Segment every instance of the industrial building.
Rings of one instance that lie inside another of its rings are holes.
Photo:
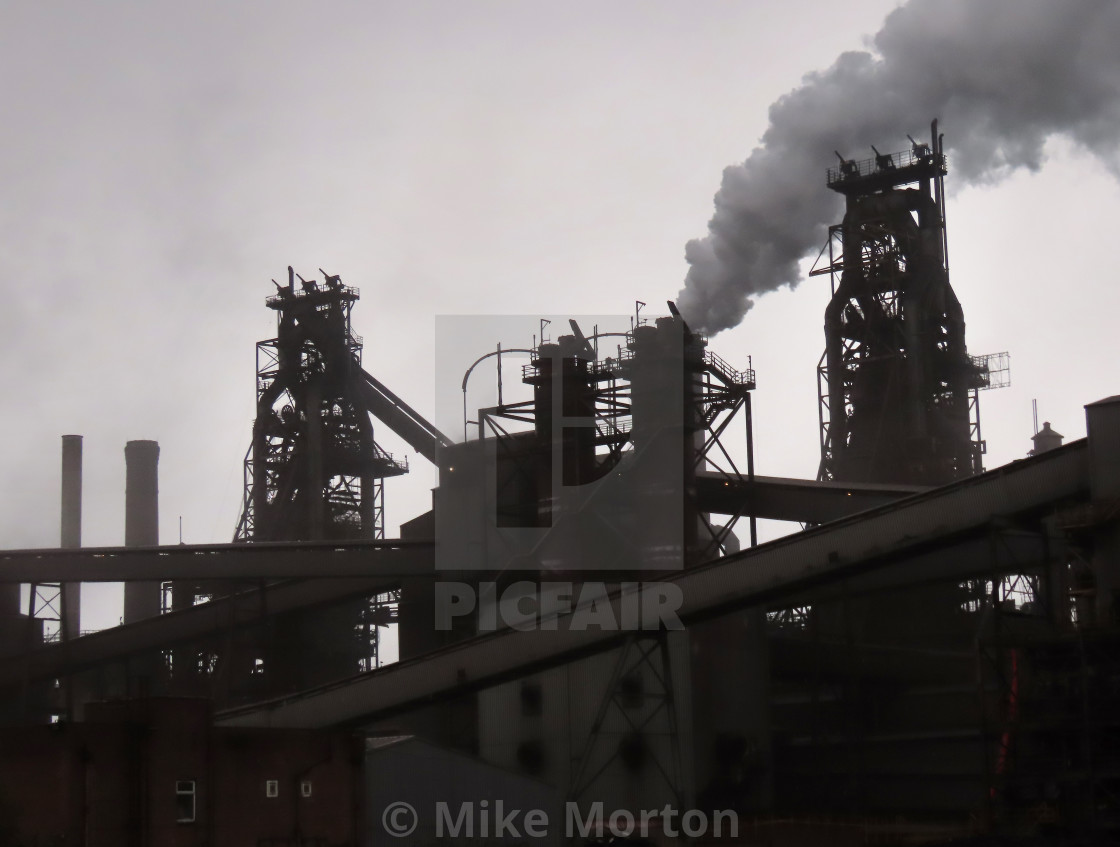
[[[70,844],[388,844],[381,812],[392,801],[498,800],[581,810],[734,810],[742,825],[728,843],[933,843],[966,836],[1055,834],[1100,838],[1120,827],[1120,670],[1117,608],[1120,481],[1120,397],[1086,398],[1087,438],[1067,443],[1046,424],[1028,458],[985,469],[979,398],[1009,380],[1008,354],[977,355],[966,348],[964,311],[950,284],[944,204],[947,161],[935,124],[930,141],[828,170],[825,184],[847,204],[813,272],[831,278],[819,383],[820,467],[816,480],[755,474],[752,396],[761,384],[750,363],[728,364],[679,312],[605,331],[579,325],[525,348],[499,346],[464,364],[463,439],[444,434],[363,367],[354,289],[332,274],[306,280],[292,269],[265,304],[276,313],[276,336],[257,344],[256,415],[245,463],[243,513],[229,544],[158,545],[158,444],[128,443],[125,547],[81,548],[81,438],[64,435],[60,549],[0,552],[0,686],[4,686],[0,801],[28,810],[4,815],[24,837]],[[430,509],[385,537],[386,480],[410,471],[375,440],[383,425],[440,471]],[[86,636],[77,632],[77,582],[125,581],[124,625]],[[479,363],[496,375],[497,403],[468,411],[466,383]],[[792,533],[759,545],[756,520],[789,521]],[[399,631],[400,662],[382,663],[380,638],[391,624]],[[66,789],[34,806],[48,781]],[[412,843],[436,839],[425,820]],[[31,584],[29,608],[20,606],[19,584]],[[653,840],[674,841],[662,825]]]

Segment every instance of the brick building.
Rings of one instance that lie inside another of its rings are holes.
[[[79,845],[87,847],[244,847],[255,844],[264,847],[352,847],[360,842],[363,741],[344,732],[289,729],[249,729],[214,727],[208,700],[154,698],[146,700],[89,704],[85,722],[0,729],[0,842]]]

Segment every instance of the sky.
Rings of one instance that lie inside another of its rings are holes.
[[[355,2],[299,3],[5,2],[0,13],[0,185],[0,272],[4,296],[0,317],[0,481],[0,549],[57,545],[61,434],[84,435],[84,544],[123,544],[124,443],[135,438],[159,440],[161,541],[197,543],[230,541],[241,507],[243,462],[253,419],[254,342],[274,335],[274,315],[263,303],[289,264],[306,277],[323,268],[362,290],[353,323],[365,340],[365,367],[423,414],[435,415],[437,315],[525,315],[523,333],[492,341],[528,347],[539,315],[629,315],[639,299],[652,311],[679,292],[689,271],[684,246],[706,234],[725,167],[746,161],[768,130],[771,105],[847,51],[876,50],[871,39],[897,4],[886,0],[753,2]],[[1083,404],[1118,392],[1109,367],[1120,352],[1119,299],[1111,250],[1120,213],[1120,187],[1099,152],[1060,132],[1046,132],[1037,163],[954,183],[952,152],[948,179],[949,272],[966,314],[970,353],[1011,353],[1011,386],[981,397],[988,468],[1021,458],[1031,446],[1031,404],[1068,439],[1084,436]],[[808,262],[799,263],[799,284],[759,294],[740,324],[713,337],[712,348],[736,366],[754,365],[757,472],[812,478],[819,462],[815,368],[822,349],[828,278],[807,278]],[[384,427],[376,428],[383,447],[408,456],[413,472],[386,485],[389,532],[426,508],[435,473]],[[942,115],[921,115],[863,141],[900,151],[938,116],[947,142],[977,134]],[[115,624],[120,614],[119,588],[85,586],[82,628]],[[829,156],[813,163],[823,208],[835,201],[824,185]],[[869,147],[841,151],[854,159],[871,155]]]

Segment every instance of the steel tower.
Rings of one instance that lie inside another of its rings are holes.
[[[234,541],[310,541],[384,538],[384,479],[408,472],[407,463],[395,459],[375,442],[369,406],[370,379],[361,368],[362,338],[352,331],[351,314],[359,292],[324,272],[324,283],[304,279],[288,267],[289,279],[265,304],[277,313],[277,337],[257,343],[256,410],[252,442],[245,461],[245,494]],[[214,696],[223,703],[266,696],[373,668],[379,661],[378,627],[396,621],[396,591],[286,616],[279,625],[248,627],[230,641],[172,651],[168,657],[176,690],[192,693],[203,679],[210,678]],[[251,584],[176,581],[164,601],[165,611],[187,609],[201,600],[255,587]]]
[[[277,337],[257,344],[257,409],[252,446],[246,460],[244,511],[236,533],[236,540],[316,540],[384,537],[382,480],[408,472],[406,463],[395,460],[375,442],[371,420],[362,397],[361,338],[351,331],[351,311],[359,292],[341,284],[339,277],[326,275],[324,285],[302,279],[289,267],[289,282],[265,303],[277,313]]]
[[[822,459],[817,478],[829,480],[940,485],[981,471],[984,444],[980,437],[977,389],[991,387],[994,374],[1006,375],[1006,354],[972,358],[966,350],[964,312],[949,282],[943,187],[947,161],[934,123],[931,143],[913,142],[910,151],[883,155],[859,162],[843,159],[828,171],[827,186],[846,197],[844,221],[830,229],[828,265],[812,272],[832,275],[833,295],[825,314],[826,347],[818,370]]]

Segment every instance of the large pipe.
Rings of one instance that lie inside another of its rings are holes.
[[[82,461],[83,439],[81,435],[62,435],[60,547],[64,548],[81,548],[82,500]],[[80,632],[80,582],[62,583],[61,596],[62,637],[67,640],[77,637]]]
[[[159,447],[157,441],[135,440],[127,443],[125,448],[126,470],[125,546],[155,546],[159,543],[158,520],[158,467]],[[129,582],[124,585],[124,623],[127,624],[160,614],[160,580],[153,581]]]

